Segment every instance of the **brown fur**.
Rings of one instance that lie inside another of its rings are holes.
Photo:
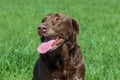
[[[33,80],[85,80],[85,67],[84,62],[80,48],[77,43],[77,36],[79,33],[79,27],[76,21],[73,19],[63,14],[60,14],[56,13],[54,14],[50,14],[45,17],[42,21],[42,25],[48,26],[47,27],[47,31],[45,35],[44,36],[40,34],[39,28],[38,27],[38,32],[41,37],[41,41],[44,41],[44,38],[47,37],[62,37],[66,40],[65,41],[61,46],[54,50],[45,54],[40,54],[39,58],[36,62],[33,73]]]

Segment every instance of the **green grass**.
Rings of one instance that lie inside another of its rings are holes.
[[[86,65],[86,80],[119,80],[120,78],[120,25],[120,1],[118,0],[62,0],[30,0],[0,0],[0,80],[30,80],[32,77],[32,73],[33,67],[35,62],[38,57],[38,53],[36,49],[40,42],[39,36],[38,36],[37,32],[37,28],[40,23],[42,18],[49,13],[60,12],[60,13],[64,13],[76,19],[79,23],[81,32],[78,40],[82,50]]]

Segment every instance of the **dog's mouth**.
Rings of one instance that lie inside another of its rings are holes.
[[[50,52],[56,49],[60,46],[62,45],[65,40],[66,39],[62,38],[58,37],[60,38],[45,38],[44,42],[43,42],[39,45],[37,49],[39,53],[44,54],[48,52]]]

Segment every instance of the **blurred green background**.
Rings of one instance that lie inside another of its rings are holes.
[[[86,80],[120,80],[120,1],[118,0],[0,0],[0,80],[31,80],[32,76],[33,67],[39,55],[36,49],[40,43],[40,41],[39,37],[37,33],[37,28],[40,23],[41,23],[41,19],[50,13],[63,13],[77,20],[80,26],[80,32],[81,30],[78,40],[80,42],[78,42],[81,47],[83,55],[85,60],[86,66]]]

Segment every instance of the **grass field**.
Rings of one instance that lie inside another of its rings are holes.
[[[86,80],[120,80],[120,27],[120,1],[118,0],[30,0],[0,0],[0,80],[31,80],[32,76],[32,72],[34,64],[39,55],[36,49],[40,42],[39,36],[38,36],[37,32],[37,28],[41,21],[41,19],[49,13],[53,13],[57,12],[64,13],[72,17],[78,21],[80,25],[80,28],[81,32],[79,36],[79,40],[78,40],[82,50],[86,65]]]

